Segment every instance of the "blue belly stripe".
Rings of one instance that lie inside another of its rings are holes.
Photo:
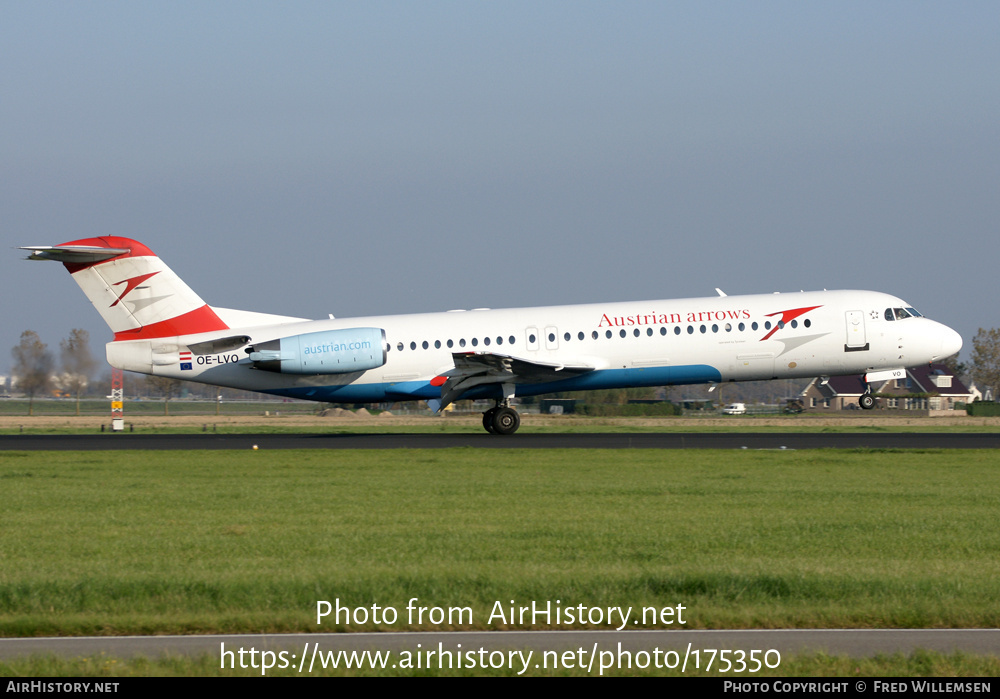
[[[643,387],[721,382],[720,370],[708,365],[686,365],[682,366],[613,369],[596,371],[559,381],[535,384],[516,384],[516,396],[529,396],[563,391],[590,390],[629,387]],[[354,402],[361,403],[441,398],[440,387],[431,386],[429,381],[406,381],[393,383],[355,384],[265,390],[266,393],[300,399],[327,402]],[[501,392],[498,383],[475,387],[463,395],[461,399],[498,398]]]

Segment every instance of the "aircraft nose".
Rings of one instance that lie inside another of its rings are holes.
[[[942,326],[941,339],[940,358],[945,358],[957,354],[961,349],[963,345],[962,337],[954,330],[946,326]]]

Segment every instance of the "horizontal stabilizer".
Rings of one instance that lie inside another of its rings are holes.
[[[33,253],[26,259],[33,260],[48,260],[73,264],[88,264],[107,260],[130,252],[130,248],[113,248],[93,246],[73,245],[61,245],[59,246],[36,246],[20,247],[19,249],[31,251]]]

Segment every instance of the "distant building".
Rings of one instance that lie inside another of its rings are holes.
[[[872,392],[878,394],[881,408],[907,410],[954,410],[957,403],[965,404],[974,400],[976,392],[972,391],[943,364],[921,365],[907,370],[906,378],[872,383]],[[802,393],[806,408],[835,410],[858,409],[858,400],[865,390],[863,376],[836,376],[824,383],[815,378]]]

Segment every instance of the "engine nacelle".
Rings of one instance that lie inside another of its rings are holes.
[[[368,370],[383,366],[386,361],[386,343],[384,330],[377,328],[349,328],[296,335],[255,344],[247,349],[254,368],[285,374],[341,374]]]

